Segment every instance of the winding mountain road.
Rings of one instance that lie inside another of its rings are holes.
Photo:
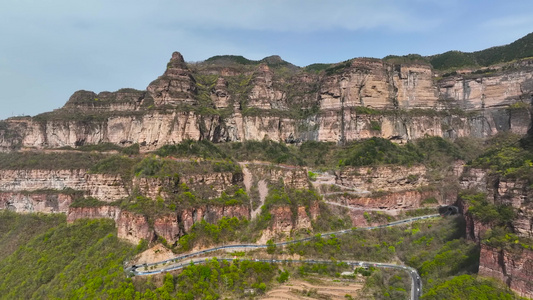
[[[177,256],[173,258],[148,264],[135,265],[125,268],[125,271],[133,276],[140,276],[151,275],[183,268],[187,266],[191,263],[195,264],[206,263],[206,257],[192,259],[186,262],[178,262],[185,259],[224,249],[250,249],[267,248],[267,245],[247,244],[234,244],[232,245],[225,245],[206,249],[199,251]],[[344,262],[350,265],[366,267],[371,266],[382,268],[390,268],[403,270],[407,272],[411,278],[411,299],[418,299],[422,293],[422,284],[419,275],[415,269],[407,266],[376,262],[356,261],[339,261],[335,262],[323,260],[284,260],[270,259],[266,260],[262,259],[257,261],[275,263],[283,263],[287,262],[300,263],[333,264],[332,263]],[[355,231],[368,230],[397,226],[412,222],[431,218],[440,217],[439,213],[400,220],[386,224],[361,228],[348,229],[320,234],[321,237],[326,237],[332,235],[341,235]],[[309,241],[315,237],[308,237],[301,239],[277,243],[276,246],[283,246],[300,242]],[[169,266],[157,270],[147,271],[150,267],[161,266],[159,265]],[[220,261],[233,261],[233,258],[216,258]],[[144,267],[145,272],[136,270]]]

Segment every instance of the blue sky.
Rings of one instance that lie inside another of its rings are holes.
[[[402,55],[412,53],[431,55],[451,50],[474,51],[509,43],[533,31],[533,0],[496,1],[490,0],[304,0],[197,0],[193,1],[159,0],[146,1],[130,0],[93,0],[89,1],[69,0],[1,0],[0,8],[0,119],[22,114],[33,115],[61,107],[75,90],[112,91],[126,87],[145,89],[148,84],[162,74],[173,51],[180,51],[187,61],[200,61],[215,55],[234,54],[257,60],[270,55],[280,55],[283,59],[296,65],[303,66],[318,62],[325,63],[337,62],[356,57],[383,57],[390,54]]]

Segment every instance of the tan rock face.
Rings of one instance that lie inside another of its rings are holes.
[[[211,98],[212,100],[215,104],[216,108],[225,108],[229,106],[231,102],[230,101],[231,99],[230,94],[228,90],[228,85],[226,80],[222,77],[218,78],[214,89],[211,93]]]
[[[174,52],[165,72],[161,77],[151,83],[147,88],[147,90],[154,100],[155,105],[158,106],[167,105],[192,104],[196,103],[195,95],[197,91],[196,88],[195,81],[182,56],[179,52]]]
[[[178,186],[183,183],[193,190],[196,191],[199,197],[207,199],[220,197],[223,192],[233,185],[242,183],[242,176],[240,173],[222,172],[212,172],[214,173],[200,174],[189,174],[181,176],[178,178],[168,177],[156,178],[134,177],[132,185],[139,190],[141,194],[154,200],[160,197],[167,198],[173,195],[171,195]]]
[[[508,72],[500,75],[471,78],[455,77],[442,80],[438,84],[440,93],[444,99],[452,99],[458,102],[463,108],[470,109],[476,109],[502,106],[511,104],[525,94],[531,93],[533,90],[532,84],[533,80],[533,74],[528,70],[520,70],[515,72]]]
[[[533,237],[533,203],[529,202],[531,191],[530,187],[526,180],[520,179],[505,178],[495,175],[489,176],[486,170],[471,168],[473,169],[466,170],[461,179],[460,183],[462,188],[478,190],[487,194],[489,203],[511,205],[516,213],[516,216],[512,223],[513,228],[518,235],[529,238]],[[478,227],[483,228],[490,225],[476,224],[471,227]],[[472,218],[465,214],[466,219]],[[467,207],[462,211],[467,212]],[[465,206],[464,202],[459,205]],[[475,229],[477,232],[481,229]],[[474,219],[471,223],[476,222]]]
[[[87,218],[91,219],[100,218],[104,218],[113,219],[116,223],[121,213],[120,207],[113,206],[103,205],[105,206],[91,207],[72,207],[68,209],[67,218],[67,222],[73,222],[78,219]]]
[[[347,206],[353,207],[373,209],[381,209],[392,210],[403,209],[420,208],[423,200],[432,197],[438,197],[440,196],[438,192],[401,191],[388,194],[383,196],[371,197],[350,197],[349,195],[343,196],[339,196],[336,201]]]
[[[51,213],[67,213],[72,202],[72,197],[73,196],[59,193],[55,194],[43,193],[30,193],[8,192],[0,192],[0,210],[2,209],[14,211],[20,213],[34,212]]]
[[[117,229],[117,236],[130,242],[134,244],[138,244],[141,239],[145,240],[149,242],[153,241],[155,237],[153,229],[150,228],[147,218],[143,215],[137,214],[131,212],[125,211],[121,211],[119,215],[118,219],[116,223]]]
[[[73,109],[87,113],[100,115],[91,124],[54,118],[40,121],[31,118],[5,121],[6,126],[0,126],[0,151],[11,151],[16,147],[48,148],[108,142],[120,145],[140,144],[143,151],[153,150],[163,145],[178,143],[186,139],[198,140],[203,139],[219,142],[269,139],[288,142],[311,140],[341,142],[373,137],[393,138],[405,141],[430,135],[454,138],[467,136],[486,137],[500,132],[526,133],[531,117],[526,109],[506,109],[510,105],[517,102],[529,103],[533,89],[533,60],[523,62],[513,70],[475,77],[448,77],[437,82],[430,66],[417,64],[394,65],[375,59],[355,59],[336,71],[320,75],[302,72],[283,76],[277,74],[265,63],[241,74],[235,69],[213,66],[201,72],[219,76],[213,89],[208,92],[214,106],[208,109],[231,109],[222,116],[215,114],[199,114],[190,109],[175,109],[182,106],[197,107],[199,99],[195,77],[199,75],[188,67],[177,51],[172,57],[164,74],[148,86],[146,91],[125,89],[114,92],[95,93],[87,91],[77,91],[65,105],[65,114]],[[369,115],[356,112],[362,107],[395,110],[458,108],[472,110],[471,115],[397,114]],[[242,75],[250,79],[237,88],[227,85],[232,77]],[[302,111],[310,108],[313,112],[308,117],[294,118],[294,111]],[[266,113],[251,114],[244,110],[251,109],[271,111]],[[158,109],[147,111],[151,100]]]
[[[311,204],[309,211],[309,215],[304,206],[300,206],[293,212],[289,206],[278,206],[271,209],[270,212],[272,219],[271,226],[263,231],[261,238],[258,241],[258,243],[265,243],[270,239],[277,237],[281,237],[290,235],[294,231],[305,229],[312,229],[312,221],[316,220],[320,212],[319,209],[319,203],[316,202]]]
[[[336,173],[336,184],[357,189],[361,191],[383,191],[390,192],[412,190],[428,184],[426,176],[426,169],[424,165],[412,166],[414,167],[392,166],[364,167],[352,168],[346,168]]]
[[[514,249],[510,251],[494,249],[486,245],[482,245],[481,248],[480,258],[479,275],[484,276],[489,276],[500,280],[506,283],[507,285],[521,296],[531,298],[533,297],[533,281],[530,279],[533,278],[533,251],[529,249]]]
[[[118,232],[118,237],[125,239],[133,243],[138,243],[141,238],[150,241],[158,237],[162,237],[171,245],[175,243],[184,235],[190,232],[194,224],[203,220],[209,223],[216,223],[224,217],[246,219],[250,219],[250,211],[248,206],[199,206],[199,207],[184,209],[172,214],[168,214],[158,217],[154,221],[153,228],[150,227],[148,221],[144,216],[124,211],[117,222]],[[127,226],[126,222],[134,222]],[[148,240],[149,236],[153,239]]]
[[[102,201],[112,202],[128,196],[128,193],[124,187],[120,177],[116,175],[98,174],[89,174],[84,170],[34,170],[0,170],[0,190],[17,192],[24,191],[33,191],[41,189],[50,189],[61,190],[67,188],[83,191],[86,191],[86,195],[97,198]]]
[[[173,215],[168,215],[157,218],[154,222],[154,231],[156,235],[161,237],[165,239],[168,243],[172,244],[176,242],[183,233],[180,229],[178,218],[178,214],[171,214]]]

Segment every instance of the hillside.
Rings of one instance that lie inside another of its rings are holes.
[[[533,64],[529,35],[511,44],[472,53],[450,52],[430,57],[417,56],[354,59],[335,64],[317,64],[301,68],[274,56],[255,61],[239,56],[216,56],[199,63],[187,63],[180,53],[174,52],[163,74],[143,90],[123,89],[113,92],[76,91],[63,108],[31,117],[15,117],[0,122],[0,299],[100,298],[107,299],[223,299],[271,297],[278,290],[300,297],[323,298],[329,287],[349,282],[348,295],[329,295],[343,299],[362,297],[380,299],[419,298],[407,273],[370,265],[351,268],[345,261],[379,262],[413,267],[423,286],[422,299],[463,299],[475,296],[486,299],[517,299],[533,296],[533,200],[531,103],[533,99]],[[168,265],[173,257],[227,244],[269,245],[261,249],[194,254],[204,265],[181,261],[186,266],[163,275],[137,276],[130,270],[154,271]],[[447,215],[417,222],[408,218],[439,213]],[[327,260],[327,264],[302,264],[297,260]],[[303,239],[286,246],[274,246],[278,243]],[[290,283],[303,288],[290,292]],[[236,261],[219,261],[213,257],[225,257]]]

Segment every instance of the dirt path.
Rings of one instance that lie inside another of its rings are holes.
[[[300,280],[291,280],[285,284],[274,289],[268,292],[262,300],[286,299],[290,300],[297,299],[322,299],[326,297],[329,299],[344,299],[347,294],[357,299],[358,292],[362,288],[362,284],[353,282],[328,282],[321,285],[310,284],[310,283]]]
[[[251,173],[247,167],[245,163],[240,163],[243,173],[243,183],[244,183],[247,194],[250,195],[253,182],[252,174]],[[252,200],[250,197],[250,210],[252,213],[251,219],[255,218],[254,217],[254,214]]]
[[[390,214],[395,216],[398,215],[403,212],[408,211],[421,209],[425,208],[438,209],[439,206],[432,206],[413,208],[405,208],[387,209],[373,208],[361,207],[345,205],[337,202],[329,201],[325,201],[325,203],[329,205],[333,205],[346,208],[351,210],[362,211],[379,211],[386,212]]]
[[[264,205],[265,200],[268,193],[268,188],[267,184],[265,180],[260,180],[258,183],[258,189],[260,201],[260,204],[257,209],[252,212],[252,219],[254,219],[261,211],[261,206]]]

